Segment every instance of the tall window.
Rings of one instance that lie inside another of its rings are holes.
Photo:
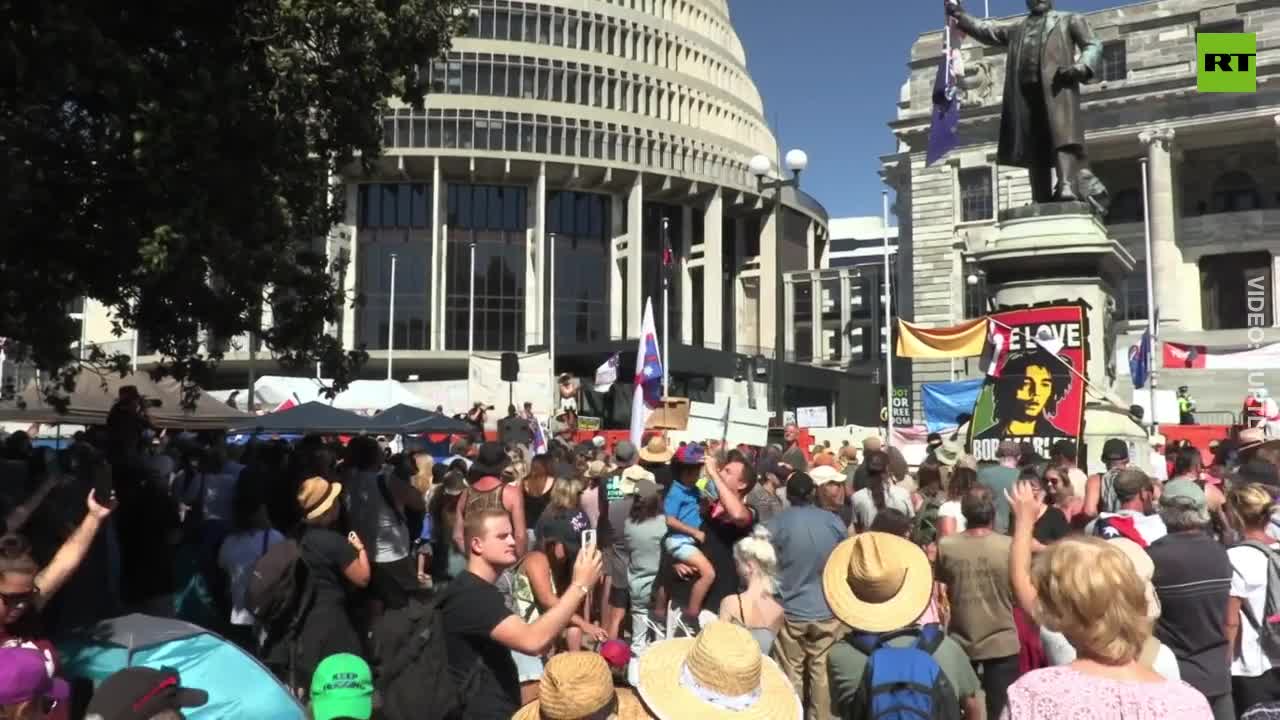
[[[356,313],[356,344],[370,349],[387,349],[392,325],[391,306],[392,255],[395,255],[395,349],[426,350],[429,342],[429,282],[431,262],[431,186],[423,183],[360,184],[358,192],[356,267],[356,292],[363,300]]]
[[[1274,311],[1272,299],[1273,276],[1272,259],[1270,252],[1251,252],[1216,255],[1204,257],[1200,260],[1202,318],[1204,330],[1239,329],[1250,327],[1269,327],[1273,324]]]
[[[1131,188],[1126,188],[1113,193],[1112,203],[1106,217],[1107,224],[1142,222],[1143,218],[1143,209],[1141,191]]]
[[[602,195],[565,191],[552,193],[547,201],[548,233],[555,233],[555,330],[557,343],[575,342],[582,343],[605,341],[609,338],[610,302],[609,282],[610,274],[610,199]]]
[[[980,167],[960,169],[958,175],[962,222],[986,221],[994,218],[991,168],[984,166]]]
[[[690,269],[690,287],[692,299],[691,306],[691,346],[702,347],[705,340],[705,330],[703,308],[706,306],[704,302],[704,267],[695,267]]]
[[[1214,181],[1212,193],[1212,212],[1217,213],[1246,211],[1260,209],[1262,206],[1260,193],[1254,180],[1248,173],[1241,171],[1228,171]]]
[[[792,341],[794,357],[788,357],[796,362],[806,363],[813,361],[812,342],[814,330],[814,321],[812,303],[814,287],[810,279],[806,278],[796,280],[793,284],[793,328],[794,336]]]
[[[1127,79],[1127,52],[1125,40],[1118,40],[1104,43],[1100,72],[1102,81],[1117,81]]]
[[[1145,261],[1138,261],[1131,272],[1125,276],[1117,294],[1117,306],[1116,319],[1122,321],[1145,321],[1147,317],[1146,270]]]
[[[521,351],[526,347],[525,323],[525,272],[527,209],[527,188],[450,184],[448,188],[448,224],[447,291],[445,340],[447,350],[468,349],[470,316],[475,313],[474,348],[485,351]],[[475,302],[473,308],[470,299],[471,268],[470,256],[472,242],[475,246]]]
[[[664,319],[663,300],[663,276],[664,270],[663,247],[663,220],[667,221],[668,230],[666,236],[671,252],[669,295],[671,299],[669,319],[673,344],[678,341],[681,325],[680,283],[679,262],[680,240],[682,236],[682,210],[680,206],[655,203],[645,203],[644,208],[642,232],[643,236],[642,249],[643,262],[642,279],[642,302],[646,299],[652,299],[655,325],[661,337]]]
[[[713,339],[720,342],[720,349],[733,352],[736,342],[736,298],[737,276],[740,260],[737,255],[737,224],[734,217],[723,215],[722,219],[722,266],[720,270],[722,274],[722,295],[721,299],[722,315],[722,337]]]

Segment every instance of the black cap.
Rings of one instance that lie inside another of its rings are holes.
[[[1129,459],[1129,450],[1127,442],[1120,438],[1111,438],[1104,442],[1101,453],[1101,459],[1105,462],[1109,462]]]
[[[930,432],[927,437],[927,445],[931,447],[940,446],[943,442],[941,434],[937,432]]]
[[[581,531],[589,527],[589,523],[585,521],[585,515],[575,525],[575,521],[582,513],[575,513],[557,512],[545,518],[538,529],[541,540],[563,544],[569,553],[576,553],[581,547]]]
[[[510,458],[501,444],[493,442],[486,442],[480,446],[475,460],[469,469],[469,477],[473,479],[486,476],[492,476],[499,477],[510,463]]]
[[[98,720],[147,720],[164,712],[204,706],[208,701],[208,695],[205,691],[181,687],[179,672],[170,668],[156,669],[138,666],[121,670],[107,678],[93,695],[87,709],[86,717]]]
[[[811,477],[807,473],[797,472],[791,475],[786,484],[786,493],[789,498],[802,499],[809,499],[814,493],[815,489],[815,485]]]

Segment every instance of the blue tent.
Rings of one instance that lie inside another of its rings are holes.
[[[179,621],[138,614],[132,614],[102,622],[59,643],[65,676],[88,678],[97,687],[110,675],[128,666],[169,667],[179,671],[183,685],[207,691],[210,699],[205,706],[183,711],[190,720],[211,720],[225,718],[259,718],[275,720],[306,720],[306,712],[269,670],[233,643],[198,626]]]

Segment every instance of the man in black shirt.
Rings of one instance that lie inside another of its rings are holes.
[[[536,694],[536,682],[523,691],[511,651],[535,656],[544,654],[565,629],[582,602],[601,575],[602,567],[600,554],[594,545],[583,546],[578,555],[569,586],[562,589],[558,602],[532,623],[527,623],[508,609],[504,596],[494,583],[503,571],[517,563],[516,543],[510,519],[505,510],[486,509],[470,512],[465,519],[464,533],[467,567],[447,588],[442,604],[450,670],[460,684],[467,681],[463,720],[506,720]]]

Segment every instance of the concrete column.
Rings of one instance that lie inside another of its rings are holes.
[[[777,341],[776,307],[782,296],[781,288],[777,287],[777,270],[780,259],[780,250],[781,230],[777,217],[772,211],[764,215],[764,221],[761,225],[760,247],[759,310],[758,326],[761,346],[776,349]],[[791,312],[788,308],[787,317],[791,317]]]
[[[357,290],[359,230],[356,215],[358,211],[358,184],[349,182],[345,187],[346,195],[346,209],[347,231],[349,235],[349,254],[350,260],[345,273],[343,290],[347,297],[355,298]],[[356,311],[350,302],[344,302],[343,332],[340,339],[344,348],[356,348]]]
[[[610,195],[611,205],[611,234],[609,271],[610,275],[610,338],[619,339],[626,337],[626,320],[623,316],[622,310],[624,302],[624,285],[625,277],[619,265],[624,255],[619,249],[619,244],[625,242],[627,230],[624,220],[627,198],[619,195]]]
[[[532,228],[526,234],[528,239],[526,257],[526,293],[527,323],[524,349],[527,353],[529,345],[540,345],[549,342],[546,325],[548,303],[555,300],[547,296],[554,291],[548,287],[547,262],[549,248],[547,236],[547,198],[546,163],[540,163],[533,195],[533,207],[527,209]]]
[[[847,271],[842,270],[840,276],[840,284],[839,295],[837,299],[840,309],[840,323],[837,333],[838,344],[841,349],[840,356],[843,363],[847,365],[852,357],[853,348],[846,334],[845,330],[851,320],[851,305],[850,300],[852,285],[851,279]]]
[[[643,318],[643,306],[644,300],[642,284],[643,210],[644,202],[643,183],[643,174],[638,173],[628,193],[628,220],[626,258],[627,256],[627,300],[626,337],[636,338],[640,337]]]
[[[815,272],[810,274],[811,292],[811,345],[812,352],[811,357],[815,363],[823,359],[822,345],[824,329],[822,319],[822,302],[823,284],[820,279],[819,274]],[[812,228],[809,232],[812,243]]]
[[[723,202],[722,191],[718,187],[711,196],[700,220],[703,224],[704,249],[703,254],[703,283],[704,297],[696,300],[702,304],[698,311],[704,313],[704,342],[708,347],[719,348],[723,341],[723,333],[721,305],[726,297],[722,274],[723,262]]]
[[[432,157],[431,206],[432,210],[431,235],[432,278],[430,288],[430,313],[432,330],[430,344],[430,350],[441,351],[445,349],[446,287],[447,275],[445,257],[444,238],[441,231],[447,212],[447,192],[443,185],[438,157]]]
[[[784,346],[787,353],[795,352],[794,344],[796,331],[796,323],[795,314],[790,310],[795,307],[796,289],[796,279],[789,277],[785,277],[782,291],[782,295],[788,311],[784,315]],[[772,337],[766,338],[772,346],[776,341]],[[761,304],[761,315],[765,314],[762,302]],[[762,344],[767,340],[762,336]]]
[[[684,205],[681,210],[681,236],[676,240],[679,244],[679,257],[681,324],[678,341],[688,345],[692,342],[694,313],[702,310],[701,299],[694,300],[692,289],[690,261],[693,233],[694,209]]]
[[[1175,133],[1172,128],[1154,128],[1139,133],[1139,139],[1146,146],[1148,165],[1148,201],[1152,257],[1148,258],[1156,278],[1155,289],[1158,316],[1162,325],[1181,326],[1186,317],[1182,304],[1181,284],[1177,280],[1183,258],[1176,237],[1178,214],[1175,202],[1176,192],[1176,180],[1173,157]]]
[[[822,267],[821,258],[816,258],[816,243],[817,241],[815,229],[816,223],[810,221],[806,223],[806,252],[805,267],[811,269]]]

